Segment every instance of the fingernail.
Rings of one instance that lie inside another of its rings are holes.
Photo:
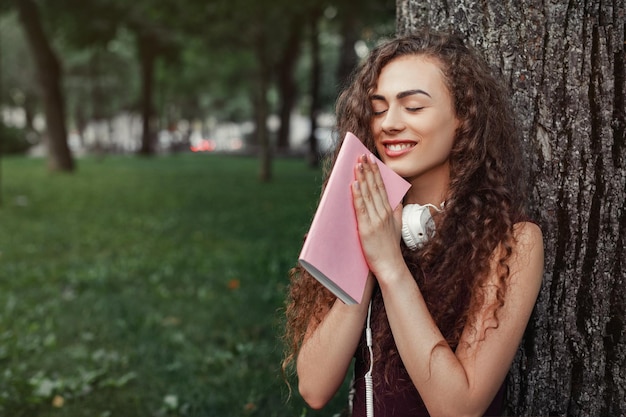
[[[373,154],[369,154],[369,159],[371,163],[375,163],[375,158]]]
[[[353,183],[353,187],[355,190],[359,190],[360,187],[358,181],[354,181]]]
[[[359,171],[363,171],[363,165],[362,163],[358,163],[358,164],[357,166]]]

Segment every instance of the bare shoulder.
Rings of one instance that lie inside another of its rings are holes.
[[[538,225],[534,223],[530,222],[521,222],[514,225],[514,236],[517,244],[523,246],[540,244],[543,248],[543,237],[542,232]]]
[[[532,282],[536,285],[540,284],[543,275],[544,259],[543,235],[539,226],[531,222],[519,222],[514,227],[514,238],[515,240],[511,262],[511,275],[513,279],[523,277],[523,281]]]

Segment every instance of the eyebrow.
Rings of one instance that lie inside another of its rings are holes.
[[[431,98],[432,98],[426,91],[419,89],[415,89],[413,90],[404,91],[399,93],[398,92],[397,98],[399,99],[412,95],[419,94],[423,94]]]
[[[396,96],[397,99],[401,99],[412,95],[421,94],[428,96],[426,97],[432,98],[430,94],[423,90],[419,89],[412,89],[414,90],[409,90],[400,92]],[[373,100],[385,100],[384,96],[375,94],[370,97],[372,101]]]

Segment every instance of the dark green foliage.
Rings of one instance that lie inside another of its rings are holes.
[[[7,126],[0,121],[0,154],[18,154],[25,153],[32,145],[27,139],[25,130],[13,127]]]

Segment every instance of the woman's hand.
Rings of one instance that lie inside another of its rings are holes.
[[[386,190],[377,164],[372,156],[362,155],[355,165],[355,180],[352,186],[353,201],[362,248],[370,269],[378,277],[388,276],[388,273],[395,271],[404,264],[400,248],[402,208],[401,204],[394,210],[390,207]]]

